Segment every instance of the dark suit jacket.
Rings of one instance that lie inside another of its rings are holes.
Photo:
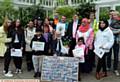
[[[72,38],[72,33],[73,35],[72,31],[73,33],[73,22],[75,21],[73,21],[69,23],[68,28],[66,35],[71,38]],[[80,25],[80,21],[78,19],[78,22],[76,31],[76,33]]]
[[[10,35],[12,37],[11,46],[11,48],[14,43],[15,38],[16,34],[18,35],[18,39],[20,44],[21,44],[21,47],[24,47],[25,43],[25,41],[24,30],[22,29],[15,30],[15,28],[13,28],[12,30],[11,28]]]

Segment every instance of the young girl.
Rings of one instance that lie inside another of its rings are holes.
[[[76,57],[80,59],[81,60],[79,64],[79,69],[78,78],[79,82],[81,80],[80,76],[80,72],[83,71],[83,65],[85,61],[84,58],[85,52],[85,48],[84,39],[85,38],[82,37],[78,38],[78,41],[76,47],[75,45],[75,49],[82,49],[83,50],[83,54],[80,56],[76,56],[73,52],[74,56],[75,57]]]
[[[19,19],[18,18],[15,22],[14,28],[12,29],[10,33],[11,35],[12,41],[11,42],[11,46],[10,46],[12,51],[15,51],[15,49],[19,49],[19,50],[23,51],[24,46],[25,42],[24,30],[22,29],[21,24]],[[16,68],[16,72],[14,73],[21,73],[22,61],[22,57],[20,56],[21,57],[17,56],[13,56],[13,60]]]
[[[25,49],[26,55],[27,69],[29,71],[31,71],[33,69],[32,56],[32,49],[30,47],[30,43],[35,34],[36,28],[35,29],[34,25],[32,21],[29,21],[29,24],[25,31],[25,35],[26,47]]]
[[[110,49],[112,46],[114,42],[114,38],[113,34],[111,30],[108,26],[108,21],[106,20],[102,20],[99,25],[99,30],[96,35],[94,46],[95,46],[95,50],[94,51],[100,50],[99,51],[101,50],[104,51],[103,56],[102,58],[98,58],[98,60],[96,72],[96,77],[98,80],[102,77],[106,77],[107,76],[106,63],[106,56],[108,55],[110,54],[108,54]],[[102,68],[103,70],[103,71],[101,74],[100,72]],[[97,55],[96,51],[95,54]]]
[[[36,77],[40,77],[41,75],[41,67],[42,69],[41,65],[42,67],[42,63],[43,55],[44,55],[46,50],[45,51],[46,47],[45,48],[46,44],[46,41],[42,34],[42,32],[38,29],[36,29],[36,34],[33,38],[31,42],[30,47],[32,48],[33,54],[32,59],[35,73],[34,75],[35,79]],[[33,48],[33,43],[35,42],[41,42],[45,44],[44,46],[44,50],[37,50]]]

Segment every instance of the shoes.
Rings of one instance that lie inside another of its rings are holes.
[[[96,79],[99,80],[100,80],[100,73],[97,72],[96,75]]]
[[[3,74],[7,73],[5,72],[7,71],[3,70]],[[8,72],[11,73],[13,72],[9,70]]]
[[[41,77],[41,72],[38,72],[38,77]]]
[[[22,70],[20,69],[16,69],[15,73],[18,74],[18,73],[21,74],[22,72]]]
[[[107,72],[103,72],[101,73],[100,74],[100,78],[107,77]]]
[[[82,78],[78,77],[78,81],[81,81],[81,79]]]
[[[34,78],[41,77],[41,72],[37,72],[34,74]]]
[[[13,77],[13,74],[11,72],[7,72],[9,73],[4,74],[4,76],[9,77]]]
[[[116,76],[120,76],[120,72],[119,74],[118,70],[115,70],[114,72]]]
[[[34,78],[37,78],[38,74],[38,73],[37,71],[34,75]]]

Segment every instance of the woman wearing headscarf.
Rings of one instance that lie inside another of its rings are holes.
[[[99,30],[96,35],[94,46],[95,46],[95,50],[94,50],[96,55],[98,55],[99,56],[97,65],[96,74],[96,79],[98,79],[98,80],[103,77],[106,77],[107,76],[106,63],[106,56],[111,54],[109,54],[110,49],[114,43],[114,38],[113,34],[111,30],[108,26],[108,21],[106,20],[102,20],[99,25]],[[99,53],[97,52],[99,51],[102,56],[102,54],[103,52],[103,56],[100,57]],[[101,69],[103,69],[102,72],[103,73],[100,73]]]
[[[81,24],[77,32],[76,36],[76,40],[78,40],[79,37],[83,37],[85,41],[86,50],[85,51],[85,55],[86,53],[85,58],[85,63],[84,67],[85,67],[83,71],[81,72],[85,72],[88,73],[92,71],[92,65],[90,64],[92,64],[91,60],[91,56],[90,55],[92,54],[89,54],[89,51],[93,49],[93,42],[94,36],[94,32],[92,28],[90,28],[90,26],[89,22],[87,18],[83,18],[81,22]]]

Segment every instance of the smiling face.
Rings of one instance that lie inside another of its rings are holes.
[[[82,39],[81,41],[80,39],[78,42],[78,45],[82,45],[83,43]]]
[[[100,23],[100,27],[103,28],[105,28],[106,25],[105,25],[104,21],[101,21]]]
[[[20,20],[18,18],[16,21],[16,27],[19,27],[20,25]]]
[[[34,25],[32,21],[30,21],[29,24],[29,28],[33,28]]]
[[[73,18],[74,21],[78,20],[78,15],[74,15]]]
[[[120,13],[118,11],[114,11],[116,12],[113,12],[113,19],[117,20],[120,16]]]

